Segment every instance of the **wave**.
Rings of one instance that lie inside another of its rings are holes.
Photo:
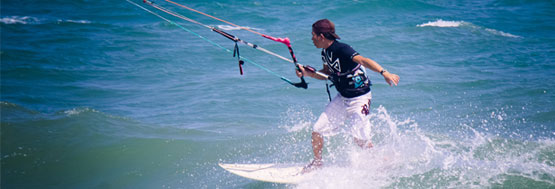
[[[229,31],[234,30],[248,29],[253,30],[261,31],[262,29],[257,28],[245,27],[239,26],[223,25],[217,25],[218,28]]]
[[[7,17],[4,17],[0,19],[0,23],[7,24],[35,24],[39,23],[39,19],[35,17],[27,16],[11,16]]]
[[[75,20],[67,19],[69,20],[58,19],[58,21],[56,22],[61,23],[70,23],[85,24],[90,24],[91,22],[92,21],[84,20]]]
[[[435,21],[432,21],[425,23],[417,25],[417,27],[458,27],[465,24],[469,24],[467,22],[461,21],[445,21],[441,19],[439,19]]]
[[[91,108],[80,107],[49,113],[36,112],[16,104],[0,101],[1,108],[2,152],[0,159],[2,163],[2,188],[29,188],[51,186],[58,188],[80,188],[90,186],[100,187],[121,178],[136,175],[144,175],[150,178],[156,175],[172,175],[160,172],[171,169],[184,162],[190,162],[188,157],[207,158],[202,156],[195,156],[191,149],[197,149],[206,142],[193,141],[193,137],[211,136],[212,133],[189,129],[164,127],[158,128],[128,119],[122,118]],[[148,165],[154,159],[158,164],[154,166]],[[114,175],[106,177],[107,172]],[[147,183],[153,182],[148,178]],[[15,121],[14,116],[19,117]]]
[[[8,16],[0,19],[0,23],[5,24],[24,24],[22,25],[30,24],[35,24],[54,23],[58,24],[65,23],[85,24],[89,24],[93,22],[88,20],[84,20],[64,19],[55,19],[55,21],[52,19],[40,18],[29,16]]]
[[[473,23],[462,21],[446,21],[441,19],[437,19],[439,20],[432,21],[417,25],[417,27],[440,27],[444,28],[453,27],[469,27],[471,28],[483,30],[491,34],[492,34],[505,37],[516,38],[521,38],[521,36],[516,35],[494,29],[486,28],[472,24]]]
[[[341,145],[333,143],[353,143],[348,137],[330,137],[325,139],[327,152],[324,153],[324,161],[329,163],[322,171],[318,171],[296,187],[301,188],[342,188],[346,186],[353,188],[364,188],[368,186],[394,188],[450,188],[454,186],[473,187],[505,187],[515,183],[522,183],[522,186],[554,186],[553,150],[555,146],[553,139],[526,140],[513,138],[504,138],[497,135],[485,132],[464,124],[458,127],[450,133],[437,133],[421,129],[418,122],[412,119],[398,119],[388,113],[385,107],[379,105],[370,116],[372,126],[374,148],[370,150],[362,150],[353,144],[347,145]],[[298,112],[288,111],[287,115],[293,117],[285,119],[285,129],[289,133],[309,133],[312,123],[308,123],[304,116],[307,112],[303,110]],[[299,139],[282,140],[292,144],[280,145],[280,149],[284,149],[289,152],[304,148],[308,143],[299,144]],[[488,117],[492,120],[506,120],[507,115],[497,112],[493,112]],[[285,146],[295,146],[292,150]],[[309,150],[305,154],[312,154]],[[301,137],[310,137],[306,134]],[[300,137],[295,134],[293,138]],[[285,158],[288,154],[282,154]]]
[[[97,113],[102,114],[99,111],[91,108],[85,107],[81,108],[75,108],[67,110],[61,111],[64,114],[69,117],[74,116],[80,115],[81,114],[90,112],[91,113]],[[111,117],[113,116],[109,116],[107,117]]]
[[[514,35],[509,33],[504,32],[493,29],[485,28],[485,30],[493,34],[502,36],[506,37],[517,38],[521,38],[521,36]]]
[[[1,124],[3,129],[9,128],[19,130],[25,130],[31,128],[33,133],[49,133],[54,130],[67,134],[87,136],[93,133],[103,136],[107,136],[119,138],[133,137],[146,138],[166,138],[203,140],[205,136],[212,134],[212,133],[200,130],[177,127],[172,126],[156,125],[141,122],[130,117],[121,116],[108,113],[89,107],[79,107],[52,112],[47,113],[29,109],[20,105],[4,101],[0,101]]]

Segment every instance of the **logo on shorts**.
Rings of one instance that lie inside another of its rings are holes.
[[[371,99],[369,99],[367,104],[364,104],[362,107],[361,113],[367,116],[369,114],[369,110],[371,103]]]

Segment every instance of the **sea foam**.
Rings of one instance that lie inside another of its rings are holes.
[[[500,36],[514,38],[520,38],[520,36],[501,31],[493,29],[483,27],[473,24],[469,22],[461,21],[447,21],[440,19],[417,25],[417,27],[441,27],[445,28],[450,27],[452,28],[457,27],[461,27],[465,26],[471,28],[488,32],[488,33]]]
[[[0,23],[7,24],[29,24],[38,23],[39,21],[39,19],[34,17],[26,16],[10,16],[8,17],[4,17],[0,19]]]
[[[234,30],[248,29],[251,30],[258,30],[258,31],[262,29],[257,28],[253,28],[246,26],[248,27],[239,26],[223,25],[217,25],[218,28],[229,31]]]
[[[32,24],[53,23],[58,23],[56,24],[65,23],[88,24],[92,22],[88,20],[84,20],[64,19],[57,19],[56,21],[43,18],[39,18],[30,16],[8,16],[0,19],[0,23],[7,24]]]
[[[468,125],[463,124],[459,129],[456,136],[436,134],[420,129],[418,123],[413,119],[399,120],[390,115],[383,106],[378,106],[370,117],[373,126],[374,140],[374,147],[369,150],[363,150],[354,145],[349,145],[342,147],[328,147],[324,154],[325,167],[311,175],[296,188],[380,188],[384,187],[401,188],[420,188],[487,187],[504,180],[507,172],[521,177],[551,184],[552,173],[555,169],[545,162],[539,159],[548,149],[553,148],[553,141],[525,141],[497,137],[480,131]],[[498,120],[498,112],[491,119]]]
[[[511,34],[509,33],[504,32],[493,29],[486,28],[485,30],[493,34],[502,36],[507,37],[516,38],[520,38],[520,36]]]
[[[458,27],[462,25],[467,24],[467,22],[461,21],[445,21],[441,19],[439,19],[435,21],[432,21],[425,23],[417,25],[417,27]]]
[[[57,22],[60,23],[70,23],[85,24],[90,24],[91,22],[92,21],[84,20],[73,20],[69,19],[65,20],[61,19],[58,19]]]

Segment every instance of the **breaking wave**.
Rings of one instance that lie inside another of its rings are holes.
[[[239,26],[223,25],[217,25],[218,28],[229,31],[234,30],[248,29],[253,30],[259,31],[263,29],[256,28],[252,28],[247,26],[248,27]]]
[[[458,27],[465,24],[469,24],[469,23],[462,21],[445,21],[441,19],[439,19],[435,21],[432,21],[425,23],[417,25],[417,27]]]
[[[35,24],[39,23],[39,19],[35,17],[27,16],[7,16],[9,17],[4,17],[0,19],[0,23],[7,24]]]
[[[418,24],[417,27],[437,27],[446,28],[467,27],[480,30],[482,30],[488,32],[488,33],[500,36],[514,38],[521,38],[521,36],[516,35],[501,31],[489,28],[485,28],[480,26],[475,25],[469,22],[461,21],[447,21],[440,19],[437,20],[428,22],[422,24]]]
[[[24,24],[22,25],[31,24],[35,24],[54,23],[58,24],[67,23],[84,24],[88,24],[92,23],[91,21],[87,20],[64,19],[52,19],[40,18],[29,16],[5,16],[7,17],[3,17],[0,19],[0,23],[5,24]]]

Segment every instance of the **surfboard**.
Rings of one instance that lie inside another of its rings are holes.
[[[309,173],[305,174],[301,174],[303,166],[299,164],[227,164],[219,163],[219,166],[228,171],[236,175],[247,178],[260,181],[276,183],[289,184],[295,184],[300,182],[304,180]]]

